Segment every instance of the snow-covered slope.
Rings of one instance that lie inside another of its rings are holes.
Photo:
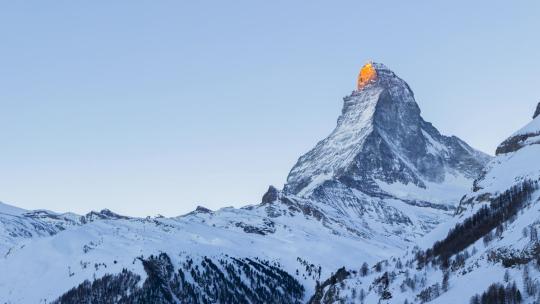
[[[291,171],[283,192],[271,186],[259,204],[238,208],[225,208],[215,211],[200,207],[187,215],[171,218],[136,218],[121,216],[106,210],[85,215],[59,214],[47,211],[26,211],[0,204],[0,274],[0,303],[48,303],[63,295],[59,303],[114,301],[124,303],[139,301],[166,303],[235,302],[257,303],[268,296],[263,290],[275,292],[267,302],[306,302],[316,289],[316,282],[328,276],[341,266],[357,268],[364,262],[370,263],[396,256],[453,214],[460,197],[469,189],[489,157],[473,149],[458,138],[442,136],[431,124],[424,121],[408,85],[382,64],[374,64],[376,76],[345,99],[343,111],[332,134],[299,160]]]
[[[141,261],[138,257],[144,258],[165,252],[170,258],[176,270],[190,259],[198,260],[207,257],[216,262],[230,257],[241,258],[256,258],[278,264],[304,286],[306,298],[313,292],[316,280],[344,264],[359,266],[358,256],[371,262],[399,252],[381,239],[367,239],[339,224],[325,218],[321,211],[306,203],[292,201],[288,204],[264,204],[237,209],[225,208],[214,212],[201,209],[190,214],[175,218],[120,218],[95,220],[66,230],[48,237],[37,238],[11,250],[9,255],[0,259],[0,268],[3,274],[0,278],[0,289],[3,300],[9,303],[37,303],[43,300],[53,300],[71,288],[83,282],[110,273],[120,273],[124,268],[144,278],[147,276]],[[344,255],[337,252],[356,253]],[[29,291],[25,286],[34,286]]]
[[[495,196],[508,189],[517,183],[527,180],[537,180],[540,176],[540,166],[537,165],[540,154],[540,118],[537,114],[533,120],[525,126],[517,131],[501,143],[497,148],[497,156],[485,166],[481,175],[474,183],[474,192],[463,198],[460,204],[460,210],[472,204],[486,201]],[[540,102],[536,110],[540,109]]]
[[[29,242],[35,238],[50,236],[73,226],[80,225],[82,218],[79,216],[71,213],[61,214],[45,210],[38,210],[30,211],[5,204],[0,202],[0,256],[6,256],[14,249],[19,246],[24,246],[25,243]]]
[[[454,218],[435,229],[418,242],[420,246],[410,249],[406,254],[381,261],[376,267],[372,265],[365,270],[350,268],[345,270],[318,290],[314,303],[332,303],[336,301],[374,303],[537,303],[540,299],[540,243],[538,237],[540,226],[540,145],[533,139],[540,131],[540,118],[536,114],[534,120],[505,140],[498,148],[499,153],[486,167],[481,177],[476,181],[474,190],[463,198]],[[511,149],[507,149],[509,142],[520,142]]]

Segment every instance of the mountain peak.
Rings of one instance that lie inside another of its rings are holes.
[[[349,96],[345,97],[342,112],[332,133],[299,159],[288,176],[284,191],[301,196],[310,196],[324,184],[340,183],[349,188],[355,189],[370,195],[388,196],[393,183],[398,183],[406,187],[410,184],[425,190],[428,183],[443,184],[449,179],[473,181],[489,157],[475,150],[458,138],[441,135],[438,130],[422,118],[413,93],[408,84],[383,64],[369,62],[360,69],[358,80],[358,89]],[[468,183],[459,185],[467,190]],[[399,191],[405,193],[411,191]]]
[[[358,76],[357,84],[357,88],[358,90],[362,90],[366,85],[373,82],[377,80],[377,74],[376,69],[373,63],[371,62],[367,62],[361,69]]]
[[[362,66],[358,75],[357,82],[357,87],[356,94],[368,88],[371,83],[375,86],[380,85],[387,85],[398,82],[404,82],[391,70],[384,64],[370,61]]]

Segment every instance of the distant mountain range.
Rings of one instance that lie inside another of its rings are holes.
[[[57,213],[44,210],[25,210],[0,203],[0,303],[401,303],[466,303],[470,301],[493,301],[493,292],[503,290],[505,303],[516,303],[518,293],[523,303],[533,303],[540,295],[539,271],[540,251],[536,230],[540,224],[538,181],[540,177],[540,104],[533,121],[500,144],[494,158],[476,150],[455,136],[445,136],[423,119],[411,88],[391,70],[379,63],[368,63],[361,70],[357,89],[346,97],[336,128],[294,165],[282,190],[270,186],[260,203],[238,208],[229,207],[213,211],[201,206],[188,214],[172,218],[158,217],[134,218],[104,210],[83,215]]]

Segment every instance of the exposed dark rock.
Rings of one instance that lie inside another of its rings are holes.
[[[278,198],[279,193],[277,189],[274,186],[270,185],[266,193],[263,195],[262,200],[262,204],[268,204],[273,202],[277,200]]]
[[[263,223],[261,226],[257,226],[251,225],[241,222],[234,223],[236,227],[238,227],[242,228],[244,232],[249,233],[251,233],[263,235],[270,234],[275,232],[275,223],[272,221],[268,219],[263,219]]]
[[[213,211],[205,207],[199,205],[199,206],[196,207],[195,212],[200,213],[206,213],[210,214],[214,212]]]
[[[540,138],[537,142],[533,142],[527,143],[526,141],[532,137],[540,136],[540,132],[536,132],[534,133],[520,134],[511,137],[502,142],[496,149],[496,155],[498,155],[517,151],[528,144],[536,144],[540,143]]]
[[[80,218],[80,219],[83,224],[97,220],[104,220],[125,219],[129,219],[129,217],[121,215],[118,214],[113,212],[108,209],[104,209],[98,212],[94,211],[90,212]]]
[[[299,212],[307,216],[316,218],[317,220],[321,221],[321,220],[325,222],[326,218],[325,214],[312,204],[305,202],[300,202],[296,200],[288,198],[289,197],[283,197],[280,201],[284,204],[288,206],[289,210],[290,210],[294,212]]]
[[[534,119],[540,115],[540,101],[537,105],[536,109],[534,113],[533,118]]]

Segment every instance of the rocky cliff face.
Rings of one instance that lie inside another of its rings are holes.
[[[536,109],[533,115],[533,119],[534,119],[540,115],[540,101],[537,105]]]
[[[534,144],[540,144],[540,120],[538,117],[540,114],[540,104],[539,102],[533,116],[533,121],[523,128],[519,130],[513,134],[499,145],[496,150],[496,155],[504,154],[516,151],[526,146]]]
[[[382,64],[371,63],[363,67],[362,72],[368,65],[377,72],[367,80],[360,78],[358,90],[345,98],[342,112],[332,133],[299,159],[290,172],[284,189],[285,193],[318,199],[344,186],[374,197],[393,197],[426,203],[445,204],[455,203],[461,194],[466,191],[490,157],[483,153],[475,150],[455,136],[450,137],[442,135],[433,125],[422,118],[413,93],[408,84]],[[436,198],[423,195],[430,187],[446,193]]]

